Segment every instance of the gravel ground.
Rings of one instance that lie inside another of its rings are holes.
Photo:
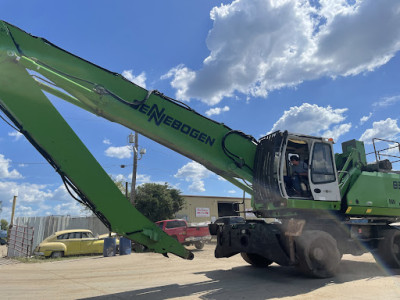
[[[0,258],[5,257],[7,254],[7,249],[6,245],[0,245]]]
[[[213,255],[214,245],[206,245],[203,250],[194,250],[195,256],[194,261],[187,261],[171,255],[169,259],[155,253],[134,253],[130,255],[103,258],[99,256],[57,261],[46,261],[42,263],[21,263],[9,265],[0,265],[0,281],[1,299],[82,299],[86,298],[111,299],[144,299],[148,300],[167,299],[310,299],[400,299],[400,273],[389,273],[376,264],[372,256],[368,253],[358,257],[344,255],[336,276],[328,279],[314,279],[305,277],[292,267],[283,267],[273,264],[269,268],[259,269],[248,266],[239,255],[226,259],[215,259]]]

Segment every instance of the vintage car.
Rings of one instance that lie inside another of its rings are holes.
[[[51,257],[58,257],[76,255],[99,254],[103,254],[104,242],[104,238],[109,236],[108,234],[95,237],[91,231],[86,229],[75,229],[71,230],[66,230],[57,232],[48,237],[39,244],[34,251],[34,254],[38,256]]]

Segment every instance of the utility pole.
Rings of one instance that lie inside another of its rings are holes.
[[[133,206],[135,206],[136,190],[136,183],[137,165],[137,161],[141,159],[144,154],[146,153],[146,149],[141,149],[139,153],[138,148],[139,148],[138,141],[138,134],[136,131],[135,134],[131,133],[128,137],[128,143],[132,145],[133,155],[133,166],[132,177],[131,186],[130,201]],[[138,154],[140,154],[140,157],[138,157]]]
[[[13,199],[12,211],[10,225],[9,227],[11,228],[13,225],[14,221],[14,217],[16,204],[17,196],[15,195]]]
[[[138,154],[137,156],[138,150],[138,134],[136,131],[135,134],[130,133],[129,138],[129,143],[132,144],[133,152],[133,166],[132,177],[131,186],[130,201],[133,206],[135,206],[136,190],[136,182],[137,166]]]

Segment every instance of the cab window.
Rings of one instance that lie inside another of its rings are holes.
[[[178,227],[176,223],[176,221],[171,221],[166,223],[166,228],[173,228]]]
[[[187,224],[183,221],[177,221],[177,227],[185,227],[186,225]]]
[[[184,227],[186,226],[185,222],[181,221],[177,221],[178,220],[174,221],[171,221],[166,223],[166,228],[171,228]]]
[[[328,183],[336,180],[333,163],[332,156],[332,150],[330,144],[320,143],[315,143],[314,148],[311,167],[311,179],[314,184]]]

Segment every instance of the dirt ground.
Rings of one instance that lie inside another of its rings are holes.
[[[0,258],[6,256],[7,254],[7,247],[5,246],[0,246]]]
[[[192,261],[187,261],[171,255],[169,259],[155,253],[133,253],[129,255],[104,258],[100,256],[40,263],[32,263],[0,264],[0,283],[1,299],[137,299],[141,300],[174,299],[372,299],[400,299],[400,273],[392,274],[378,266],[370,254],[357,257],[345,255],[340,265],[337,276],[329,279],[315,279],[303,277],[295,268],[274,265],[264,269],[256,269],[246,264],[239,255],[226,259],[215,259],[213,255],[214,245],[210,244],[202,250],[193,250],[196,258]],[[5,253],[2,247],[0,252]]]

